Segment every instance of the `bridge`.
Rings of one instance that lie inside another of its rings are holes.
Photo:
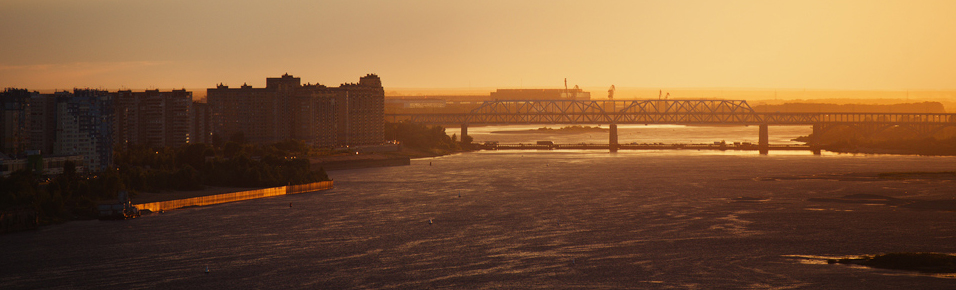
[[[769,148],[768,126],[773,125],[812,125],[814,136],[819,136],[828,130],[841,126],[849,126],[859,129],[866,134],[875,134],[892,127],[903,127],[923,136],[931,136],[944,128],[956,125],[956,114],[912,113],[757,113],[743,100],[619,100],[615,101],[571,100],[497,100],[485,102],[469,113],[386,114],[386,119],[393,122],[406,121],[415,123],[444,125],[457,124],[461,126],[463,136],[467,134],[467,126],[473,125],[554,124],[606,124],[610,126],[609,141],[610,151],[616,151],[619,146],[617,139],[617,125],[624,124],[728,125],[759,125],[758,145],[761,154],[766,154]]]

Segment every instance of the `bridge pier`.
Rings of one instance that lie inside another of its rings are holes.
[[[461,134],[459,143],[460,141],[463,145],[465,139],[467,139],[464,137],[468,135],[468,125],[466,124],[461,124],[460,129],[461,127]]]
[[[767,155],[769,152],[769,143],[768,124],[760,124],[759,127],[759,131],[758,146],[759,154],[763,155]]]
[[[818,123],[812,125],[812,132],[807,144],[811,147],[811,152],[815,155],[821,155],[820,143],[821,143],[823,131],[823,125]]]
[[[618,139],[617,125],[615,124],[610,124],[609,127],[610,127],[609,132],[609,148],[610,152],[617,152],[619,148]]]

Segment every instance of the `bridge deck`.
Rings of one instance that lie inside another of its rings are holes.
[[[683,124],[688,125],[711,124],[746,125],[802,125],[825,124],[882,124],[905,125],[937,125],[956,126],[956,114],[940,113],[798,113],[757,113],[743,100],[649,100],[607,101],[535,100],[509,100],[507,101],[490,101],[467,113],[385,114],[388,121],[405,121],[428,124],[502,125],[511,124]]]

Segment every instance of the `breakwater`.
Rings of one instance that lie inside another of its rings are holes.
[[[295,194],[323,190],[327,190],[333,188],[333,181],[322,181],[313,183],[298,185],[293,185],[244,191],[219,194],[166,201],[136,204],[133,205],[141,210],[159,211],[164,210],[169,210],[186,207],[195,206],[204,206],[245,200],[276,196],[291,194]]]

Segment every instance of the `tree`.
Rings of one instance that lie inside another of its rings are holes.
[[[229,136],[229,141],[237,143],[242,144],[246,143],[246,139],[243,132],[239,131],[240,132],[235,132]]]

